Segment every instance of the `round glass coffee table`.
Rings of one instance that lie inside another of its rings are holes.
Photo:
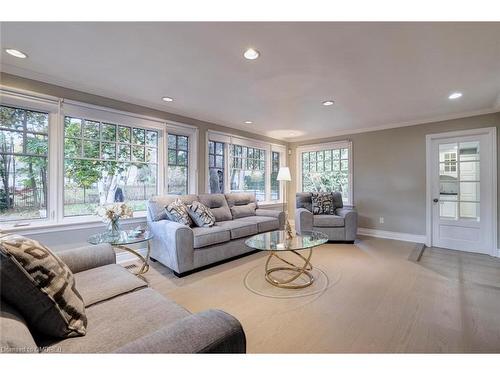
[[[120,249],[131,253],[140,259],[142,263],[142,265],[138,271],[133,274],[140,275],[145,274],[149,269],[150,245],[150,241],[153,237],[153,234],[148,230],[120,230],[119,232],[113,233],[109,231],[93,235],[88,238],[88,243],[95,245],[103,243],[109,243],[114,248]],[[147,242],[147,252],[145,257],[137,251],[129,247],[128,245],[136,244],[143,242]]]
[[[270,252],[265,265],[265,278],[271,284],[277,287],[289,289],[295,289],[304,288],[310,285],[314,282],[314,278],[311,272],[312,268],[311,260],[313,248],[328,242],[328,236],[320,232],[315,231],[302,233],[301,235],[294,235],[291,239],[287,238],[285,231],[274,231],[256,235],[251,237],[245,241],[246,246],[259,250]],[[286,251],[298,257],[297,262],[292,262],[281,257],[279,253]],[[275,273],[285,271],[291,275],[282,280],[276,278]],[[279,266],[270,267],[270,263],[273,258],[277,259],[283,264]],[[292,283],[304,275],[308,279],[303,283]],[[302,250],[308,250],[308,254],[304,256],[298,252]],[[300,265],[295,263],[300,262]]]

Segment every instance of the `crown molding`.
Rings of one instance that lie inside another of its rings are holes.
[[[426,124],[464,118],[496,113],[500,111],[500,107],[494,107],[477,110],[446,115],[433,117],[417,120],[389,124],[355,129],[344,129],[327,134],[323,134],[322,138],[301,138],[290,143],[292,146],[307,141],[316,141],[323,140],[326,138],[331,138],[339,136],[349,135],[379,131]]]

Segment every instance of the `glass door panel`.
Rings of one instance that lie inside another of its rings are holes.
[[[440,218],[451,220],[466,219],[473,219],[479,221],[480,193],[480,150],[479,141],[467,141],[467,142],[439,144],[439,164]]]

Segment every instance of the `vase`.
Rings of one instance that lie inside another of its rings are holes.
[[[108,232],[113,236],[117,236],[118,238],[120,231],[120,229],[119,218],[112,220],[108,223]]]

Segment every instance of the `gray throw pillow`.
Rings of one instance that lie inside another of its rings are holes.
[[[335,209],[336,207],[334,203],[333,194],[329,192],[328,193],[324,192],[312,192],[312,211],[314,215],[320,214],[324,214],[331,215],[335,214]]]
[[[188,208],[188,212],[190,216],[194,222],[198,227],[212,227],[216,223],[215,217],[209,208],[197,201],[194,201],[191,205],[187,206]]]
[[[256,214],[256,209],[257,207],[255,203],[251,203],[247,204],[238,206],[237,205],[233,206],[230,208],[233,219],[244,218],[244,217],[255,216]]]
[[[83,299],[76,288],[74,275],[65,263],[49,249],[38,242],[15,234],[0,234],[0,270],[1,278],[0,283],[1,297],[21,313],[31,327],[40,333],[50,336],[63,338],[86,335],[87,321]]]
[[[189,215],[187,207],[178,197],[174,202],[170,203],[166,208],[167,215],[170,220],[192,227],[193,223]]]

